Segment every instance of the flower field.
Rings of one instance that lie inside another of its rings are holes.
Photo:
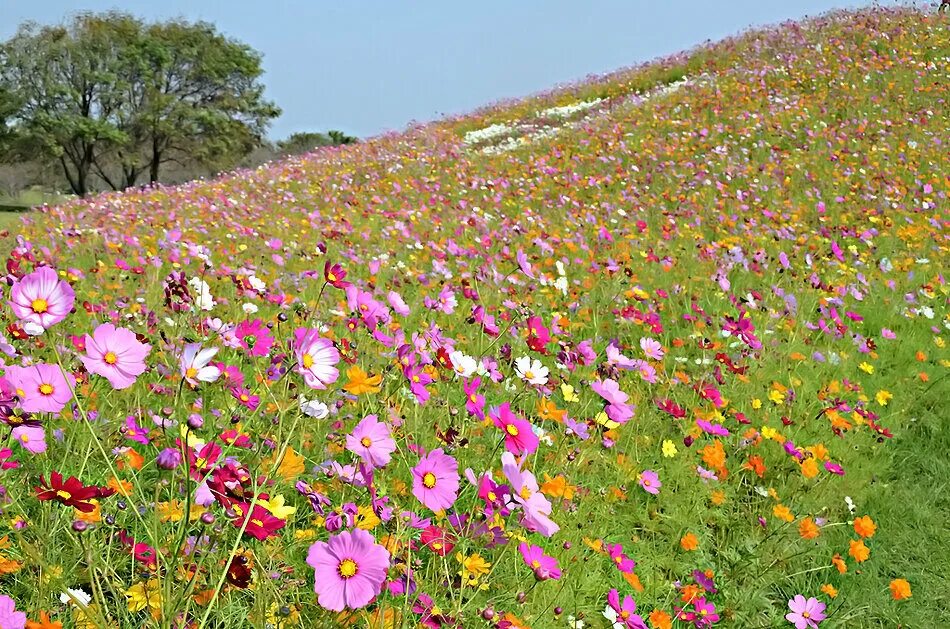
[[[752,32],[663,60],[393,134],[209,181],[93,197],[33,213],[7,232],[0,398],[5,443],[0,453],[0,627],[653,627],[929,627],[950,625],[946,549],[950,296],[946,275],[950,242],[950,20],[904,7],[840,13]]]

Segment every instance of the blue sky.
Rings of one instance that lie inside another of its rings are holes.
[[[499,99],[530,94],[560,83],[652,59],[741,31],[747,27],[820,13],[833,8],[870,4],[862,1],[802,0],[479,0],[474,2],[355,0],[0,0],[0,38],[8,38],[22,20],[56,23],[74,11],[121,9],[148,19],[179,17],[213,22],[223,31],[263,52],[267,93],[284,111],[269,133],[276,139],[297,131],[339,129],[361,137],[402,128],[412,121],[427,121],[445,114],[462,113]]]

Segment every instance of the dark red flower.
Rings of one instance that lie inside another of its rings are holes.
[[[42,501],[55,500],[64,505],[73,507],[85,513],[94,511],[96,506],[89,501],[94,499],[103,498],[113,495],[116,490],[111,488],[92,486],[84,486],[78,478],[71,476],[64,482],[61,473],[53,471],[50,475],[49,485],[42,476],[40,486],[36,487],[37,498]]]
[[[344,281],[347,273],[341,265],[337,263],[332,264],[326,260],[324,270],[324,275],[326,282],[338,289],[346,289],[351,283]]]

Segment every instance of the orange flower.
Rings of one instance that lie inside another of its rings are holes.
[[[870,550],[866,546],[862,540],[850,540],[849,555],[859,563],[866,561],[870,555]]]
[[[876,525],[869,516],[862,516],[855,519],[853,523],[854,529],[857,534],[863,538],[872,538],[876,531]]]
[[[912,596],[911,588],[909,582],[903,578],[898,578],[891,581],[889,586],[892,598],[895,600],[903,600]]]
[[[358,395],[366,393],[376,393],[380,391],[380,386],[382,379],[382,375],[376,375],[370,376],[357,365],[354,365],[346,371],[348,382],[343,388],[352,395]]]
[[[802,520],[799,525],[799,534],[804,539],[809,540],[817,538],[820,534],[820,530],[812,518],[809,517]]]
[[[680,543],[683,550],[688,551],[695,551],[698,547],[698,540],[696,536],[692,533],[688,532],[681,538]]]
[[[836,598],[838,594],[838,590],[830,584],[825,584],[820,587],[821,591],[831,598]]]
[[[26,629],[62,629],[62,622],[58,621],[51,621],[47,612],[41,610],[38,621],[26,621]]]
[[[819,471],[816,459],[813,457],[809,457],[802,462],[801,467],[802,474],[807,478],[813,478],[818,475]]]
[[[649,614],[649,621],[653,629],[672,629],[672,618],[665,610],[655,609]]]
[[[839,573],[843,574],[847,572],[847,564],[839,554],[835,554],[831,561]]]
[[[759,455],[756,454],[749,457],[743,468],[751,470],[760,478],[763,478],[766,471],[766,467],[763,458]]]
[[[791,511],[785,506],[781,504],[777,504],[773,509],[773,514],[778,518],[786,522],[791,523],[795,518]]]
[[[573,498],[576,487],[568,484],[564,476],[560,475],[552,478],[546,473],[544,475],[545,481],[539,488],[542,493],[551,498],[563,498],[570,501]]]
[[[717,470],[722,469],[725,464],[726,454],[721,442],[718,439],[700,450],[704,463],[708,466]]]

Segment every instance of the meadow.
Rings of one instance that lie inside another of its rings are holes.
[[[0,418],[8,428],[0,459],[0,627],[492,627],[497,628],[950,627],[948,530],[950,458],[947,253],[950,246],[950,18],[910,8],[874,8],[759,29],[675,56],[394,133],[206,181],[71,200],[6,223]]]

